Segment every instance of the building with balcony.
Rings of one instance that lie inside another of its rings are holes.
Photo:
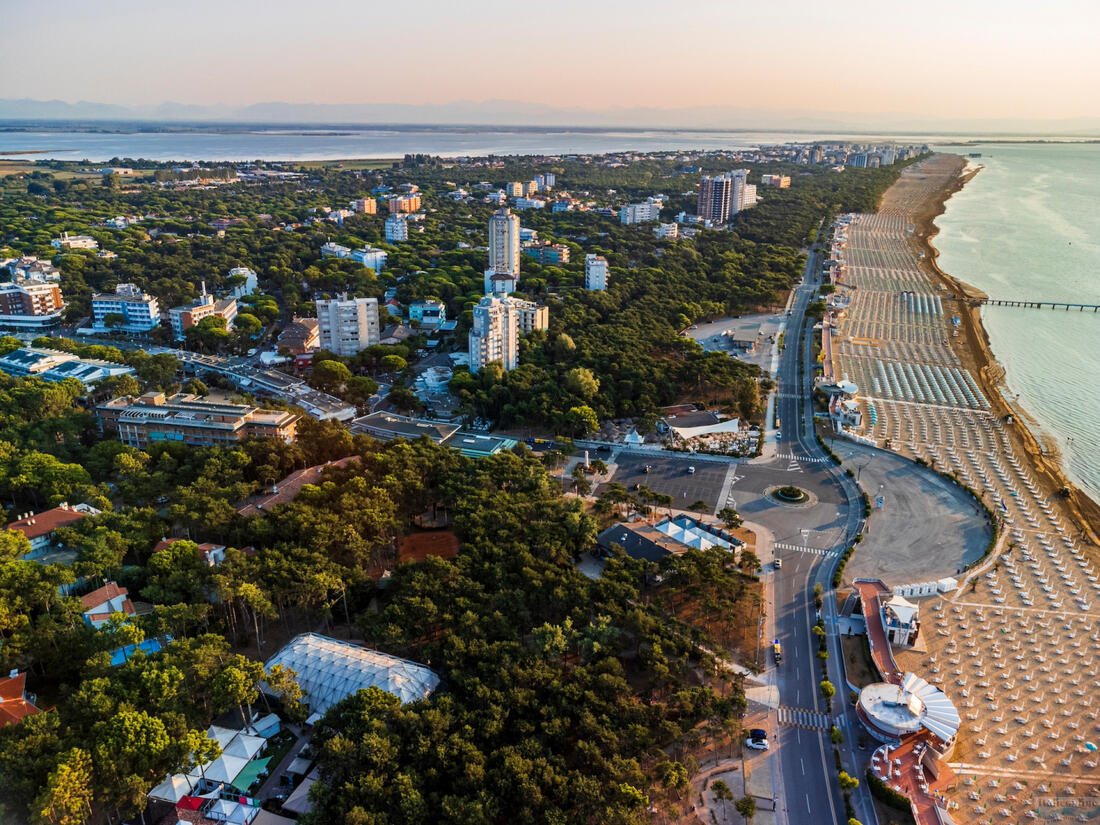
[[[156,298],[143,292],[139,287],[131,283],[116,284],[115,293],[101,293],[93,295],[91,304],[92,314],[92,326],[85,331],[92,334],[115,332],[145,334],[160,326],[160,308]]]
[[[250,406],[206,401],[196,396],[181,393],[168,397],[163,393],[148,393],[138,398],[119,397],[95,408],[103,431],[116,433],[122,443],[141,449],[159,441],[173,441],[195,446],[208,446],[229,444],[253,437],[271,437],[291,441],[294,437],[299,416],[282,410],[265,410]]]
[[[57,283],[37,280],[25,280],[18,283],[8,283],[0,284],[0,328],[16,331],[39,332],[60,324],[62,312],[65,306],[60,288]]]
[[[377,298],[349,298],[345,295],[338,298],[317,300],[316,304],[320,346],[342,357],[351,357],[369,346],[380,343],[380,333]]]

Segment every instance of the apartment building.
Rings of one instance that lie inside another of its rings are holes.
[[[377,201],[373,198],[364,198],[351,201],[349,205],[354,212],[373,215],[377,213]]]
[[[388,199],[388,207],[391,214],[417,212],[421,207],[421,196],[418,194],[409,194],[407,195],[396,196]]]
[[[58,249],[81,249],[94,250],[98,249],[98,241],[89,236],[81,235],[71,235],[66,232],[62,232],[61,236],[51,241],[51,245]]]
[[[127,396],[114,399],[96,408],[101,428],[106,432],[116,432],[121,442],[139,449],[160,441],[179,442],[194,446],[224,445],[253,437],[270,437],[293,441],[299,416],[286,411],[261,409],[251,406],[204,401],[197,396],[180,393],[166,398],[164,393],[151,392],[136,398]]]
[[[548,307],[506,296],[486,295],[473,310],[473,326],[469,334],[470,371],[475,373],[489,363],[500,362],[506,371],[514,369],[518,363],[518,340],[521,335],[548,328]]]
[[[121,332],[142,334],[148,332],[160,326],[160,308],[156,298],[143,292],[139,287],[131,283],[116,284],[115,293],[102,293],[94,295],[91,302],[92,314],[91,333]]]
[[[0,284],[0,328],[33,332],[42,330],[59,324],[64,305],[62,294],[58,283],[34,280],[25,280],[18,283],[8,283]]]
[[[226,328],[231,329],[238,310],[236,298],[232,296],[216,300],[207,290],[203,282],[201,295],[189,305],[178,306],[170,309],[169,314],[170,325],[177,341],[185,338],[186,330],[196,325],[207,317],[217,316],[223,318],[226,322]]]
[[[651,198],[644,203],[628,204],[622,207],[619,212],[620,224],[627,225],[659,220],[662,202]]]
[[[545,265],[558,265],[570,262],[571,248],[564,244],[556,244],[548,242],[529,246],[524,250],[524,254],[534,259],[539,263]]]
[[[403,214],[391,214],[385,221],[384,229],[385,233],[385,240],[389,243],[400,243],[408,240],[408,227],[407,216]]]
[[[589,290],[606,290],[608,279],[608,263],[605,257],[594,254],[587,254],[585,260],[585,288]]]
[[[368,246],[350,252],[349,257],[362,265],[372,269],[376,272],[380,272],[385,267],[388,257],[388,253],[381,249]]]
[[[502,208],[491,216],[489,222],[489,269],[496,273],[514,275],[517,280],[520,272],[520,219],[507,208]]]
[[[319,340],[320,346],[342,357],[349,357],[372,345],[380,343],[378,301],[374,298],[349,298],[345,295],[334,299],[320,299],[316,301]]]

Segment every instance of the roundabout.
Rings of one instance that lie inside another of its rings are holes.
[[[766,492],[766,496],[774,502],[789,506],[798,506],[814,503],[814,498],[812,494],[803,489],[793,485],[784,485],[769,488]]]

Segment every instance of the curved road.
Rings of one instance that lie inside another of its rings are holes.
[[[817,642],[811,628],[817,618],[812,587],[819,582],[828,596],[838,553],[848,546],[862,527],[862,504],[856,483],[833,465],[827,465],[831,483],[837,487],[844,517],[843,540],[829,549],[829,555],[805,553],[786,554],[784,567],[775,574],[773,597],[774,634],[784,649],[784,662],[775,670],[780,706],[825,714],[827,709],[819,688],[821,673]],[[797,825],[803,823],[848,822],[836,775],[835,761],[827,731],[781,725],[772,734],[779,768],[777,821]],[[819,255],[811,251],[801,283],[795,291],[778,373],[776,412],[785,436],[781,443],[792,456],[818,461],[827,457],[814,437],[812,398],[812,320],[804,315],[816,289]],[[842,717],[833,721],[845,731],[846,743],[842,749],[845,769],[857,777],[863,773],[862,759],[851,752],[854,719],[848,712],[839,641],[834,629],[832,601],[826,597],[824,611],[829,637],[829,674],[838,694],[832,701],[832,714]],[[876,821],[863,784],[852,796],[858,818],[866,825]]]

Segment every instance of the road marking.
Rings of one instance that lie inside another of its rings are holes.
[[[825,458],[820,458],[789,454],[776,453],[775,459],[787,459],[793,462],[824,463],[828,463],[832,460]]]
[[[807,546],[776,542],[773,546],[777,549],[791,550],[824,556],[834,555],[833,551],[819,548],[805,547]]]
[[[778,711],[779,724],[789,726],[806,729],[822,731],[829,731],[832,721],[829,715],[825,713],[783,706],[779,706]]]

